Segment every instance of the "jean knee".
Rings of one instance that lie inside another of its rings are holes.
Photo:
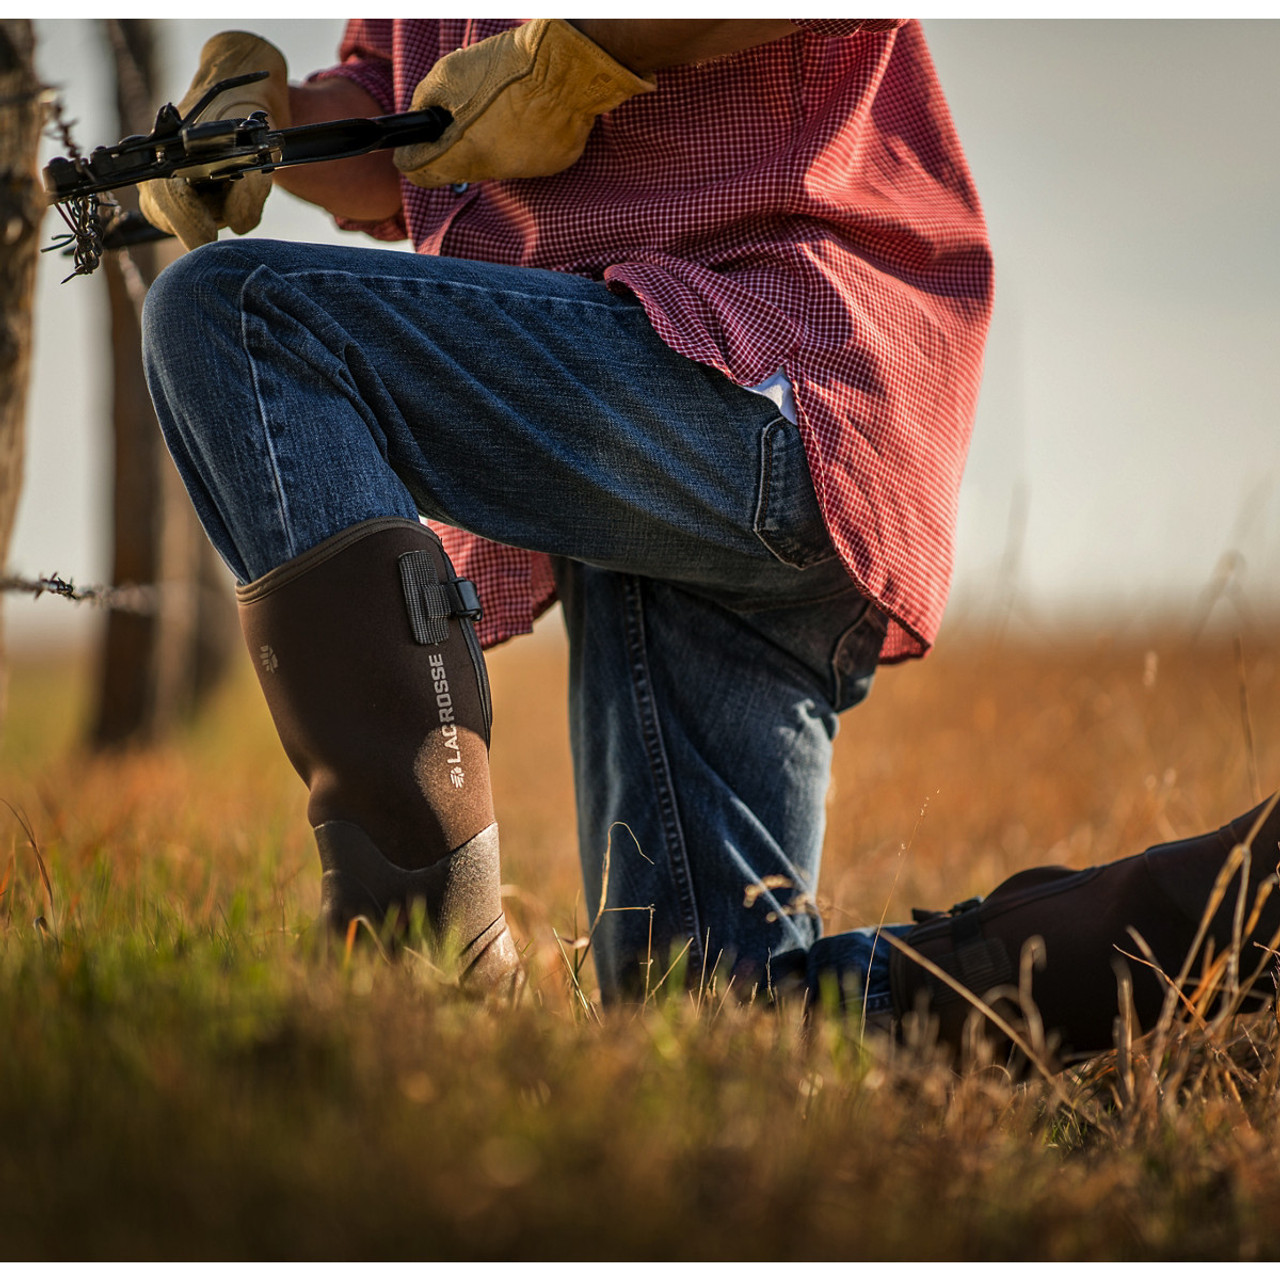
[[[232,318],[242,281],[253,268],[232,246],[213,243],[188,252],[161,271],[145,295],[141,323],[143,353],[149,369],[162,369],[184,345],[198,340],[209,325],[219,323],[220,317]]]

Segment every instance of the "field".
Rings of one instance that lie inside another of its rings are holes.
[[[320,893],[301,787],[282,758],[246,662],[209,712],[169,748],[97,760],[76,749],[91,673],[85,660],[16,661],[0,767],[0,855],[0,1255],[7,1258],[872,1259],[1263,1259],[1280,1257],[1280,1037],[1272,1014],[1147,1041],[1055,1078],[1015,1081],[996,1066],[957,1077],[920,1054],[701,988],[601,1015],[580,944],[588,923],[579,896],[564,714],[564,652],[553,629],[492,655],[497,715],[493,759],[512,923],[528,950],[529,992],[509,1013],[464,1003],[412,958],[392,966],[370,949],[327,949],[311,928]],[[952,626],[927,662],[882,672],[868,702],[845,717],[838,745],[821,900],[829,929],[905,918],[912,905],[943,907],[1042,861],[1084,866],[1227,821],[1280,781],[1280,633],[1273,624],[1203,632],[1172,622],[1158,627],[999,636]]]

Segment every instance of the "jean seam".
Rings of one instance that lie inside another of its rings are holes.
[[[754,524],[754,532],[772,553],[771,548],[763,536],[762,531],[768,520],[773,468],[773,450],[771,440],[771,435],[777,422],[782,420],[778,417],[770,421],[761,431],[761,467],[757,508]]]
[[[507,297],[541,305],[561,303],[576,307],[644,314],[640,306],[610,293],[602,286],[603,297],[599,300],[565,297],[551,293],[534,293],[510,287],[481,285],[457,280],[439,280],[428,278],[410,279],[397,275],[368,275],[330,269],[320,270],[304,268],[288,272],[287,277],[291,284],[294,278],[310,279],[314,278],[335,277],[344,279],[355,278],[362,284],[376,280],[382,286],[412,291],[425,287],[437,292],[442,290],[457,289],[480,294],[488,298]]]
[[[247,300],[250,286],[260,274],[277,275],[267,267],[259,266],[246,276],[241,286],[238,302],[240,316],[242,344],[249,367],[250,381],[271,471],[272,481],[276,494],[276,505],[285,545],[290,559],[296,555],[296,547],[285,488],[281,477],[280,466],[262,395],[257,364],[252,353],[249,326],[250,315]]]
[[[675,800],[675,791],[649,672],[644,635],[644,607],[640,580],[632,574],[623,578],[626,638],[633,691],[644,749],[654,787],[669,866],[691,943],[689,955],[691,965],[701,967],[704,959],[696,898],[693,887],[687,848]]]

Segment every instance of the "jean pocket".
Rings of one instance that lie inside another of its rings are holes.
[[[782,562],[798,569],[805,569],[833,560],[837,555],[821,513],[800,432],[796,426],[780,417],[765,427],[761,437],[761,466],[754,532],[772,555]]]
[[[877,668],[887,629],[887,619],[868,600],[859,618],[840,634],[832,652],[831,663],[835,690],[834,707],[837,712],[843,712],[863,701],[869,692]]]

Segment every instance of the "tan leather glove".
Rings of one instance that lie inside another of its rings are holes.
[[[630,72],[565,20],[537,19],[449,54],[437,62],[415,90],[411,108],[445,107],[455,120],[437,142],[404,146],[394,151],[394,163],[412,183],[428,188],[473,181],[548,176],[569,168],[581,155],[596,117],[636,95],[654,91],[656,80]]]
[[[222,226],[242,235],[257,226],[272,183],[270,176],[256,171],[218,184],[210,191],[199,191],[184,177],[157,179],[139,185],[140,210],[150,224],[177,236],[188,250],[216,240]],[[266,111],[273,129],[289,128],[290,119],[286,59],[272,43],[246,32],[231,31],[215,35],[204,45],[197,74],[177,109],[184,115],[212,85],[221,80],[256,71],[269,70],[270,78],[227,91],[216,98],[201,116],[201,122],[247,117],[256,111]]]

